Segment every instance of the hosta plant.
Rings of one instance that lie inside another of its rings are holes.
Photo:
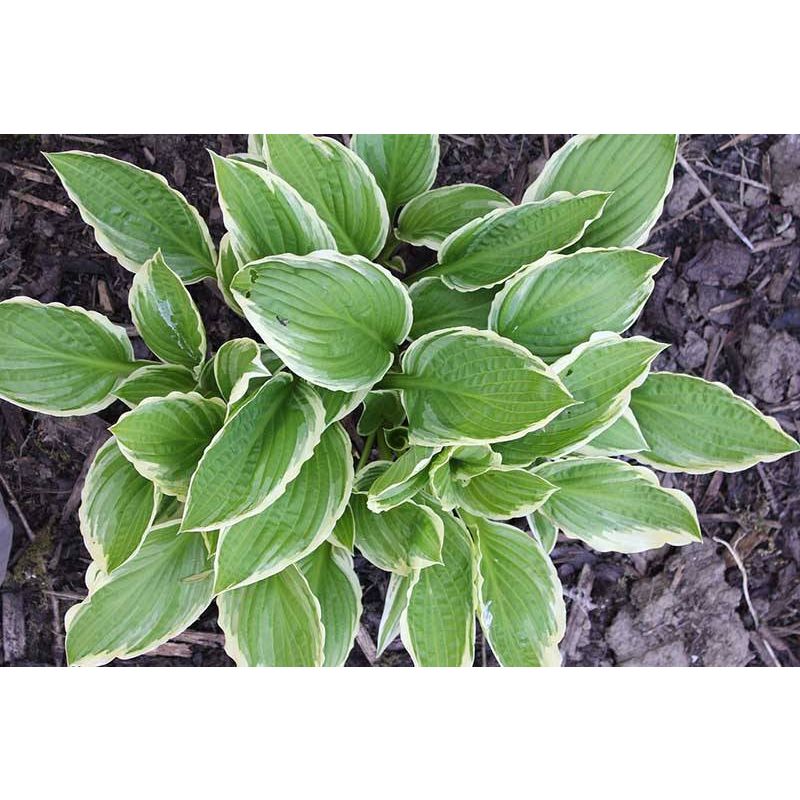
[[[354,135],[347,146],[327,137],[251,135],[247,154],[211,157],[226,234],[216,246],[198,212],[160,176],[121,161],[79,151],[47,156],[101,247],[134,273],[129,298],[132,319],[153,359],[137,361],[125,330],[94,311],[18,297],[0,303],[0,396],[29,410],[58,415],[89,415],[119,400],[127,406],[91,464],[83,491],[79,525],[92,561],[86,575],[87,597],[68,611],[66,646],[69,663],[89,665],[144,654],[184,630],[215,601],[227,651],[239,665],[343,665],[352,647],[361,612],[361,591],[353,565],[353,549],[389,575],[377,646],[381,652],[398,634],[416,665],[471,665],[477,622],[502,665],[556,665],[566,616],[560,583],[549,555],[559,533],[600,551],[634,552],[701,540],[697,513],[686,493],[661,486],[655,472],[736,472],[799,450],[796,442],[746,400],[719,383],[650,369],[665,345],[642,336],[626,336],[650,295],[663,259],[642,250],[671,186],[678,138],[671,135],[577,135],[552,157],[518,204],[482,185],[433,187],[440,149],[434,135]],[[252,335],[209,349],[200,312],[185,286],[201,280],[216,282],[229,307],[251,325]],[[429,266],[408,274],[397,251],[428,254]]]

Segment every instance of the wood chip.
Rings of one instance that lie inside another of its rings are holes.
[[[191,630],[187,630],[182,633],[174,637],[174,641],[189,644],[194,644],[202,646],[223,646],[225,639],[224,635],[215,633],[201,632]]]
[[[712,207],[723,221],[746,246],[752,251],[753,245],[749,238],[745,235],[707,186],[697,174],[682,154],[678,152],[676,157],[678,162],[684,170],[686,172],[697,180],[701,191],[708,200]]]
[[[368,632],[364,626],[360,624],[356,637],[356,642],[370,665],[373,666],[377,658],[377,650]]]
[[[2,634],[4,663],[8,664],[25,659],[27,642],[26,637],[23,599],[21,593],[15,592],[6,592],[1,595],[2,601]]]
[[[562,646],[562,650],[569,659],[574,659],[577,654],[577,650],[581,635],[588,620],[588,609],[590,602],[594,578],[591,566],[587,563],[582,566],[566,626],[566,630]]]
[[[47,209],[61,216],[67,217],[71,214],[70,209],[63,205],[55,202],[44,200],[27,193],[20,192],[13,190],[9,190],[8,194],[13,197],[26,203],[35,206]]]
[[[193,655],[191,647],[186,644],[171,641],[163,644],[144,655],[150,656],[175,657],[190,659]]]
[[[0,168],[8,172],[16,177],[31,181],[48,185],[52,185],[54,181],[52,176],[26,167],[6,162],[0,162]]]

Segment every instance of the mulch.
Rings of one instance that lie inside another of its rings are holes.
[[[552,553],[568,599],[568,627],[563,647],[566,665],[704,665],[797,666],[800,656],[800,456],[741,473],[664,477],[665,483],[686,490],[697,502],[706,536],[705,544],[632,556],[596,553],[577,543],[561,539]],[[796,136],[724,135],[683,136],[681,152],[687,167],[677,166],[675,185],[647,248],[667,257],[652,298],[635,331],[672,344],[655,366],[720,380],[778,418],[787,431],[797,436],[800,410],[800,245],[795,241],[800,210],[800,139]],[[199,209],[217,241],[223,233],[206,147],[227,155],[247,148],[244,135],[19,136],[0,136],[0,299],[21,295],[99,310],[117,323],[131,326],[126,299],[132,276],[101,251],[42,157],[41,151],[81,149],[107,153],[161,173]],[[0,402],[0,494],[15,532],[6,577],[0,589],[2,637],[0,665],[63,665],[63,613],[86,590],[82,578],[89,561],[80,537],[76,514],[82,478],[95,450],[122,409],[119,403],[95,415],[73,419],[46,417]],[[517,200],[565,135],[443,135],[438,185],[467,181],[487,184]],[[114,665],[229,666],[212,609],[188,631],[153,654]],[[204,284],[189,289],[201,308],[212,346],[248,333],[247,325],[226,309],[215,288]],[[358,557],[355,561],[364,590],[364,629],[375,641],[387,577]],[[397,641],[376,664],[390,666],[411,663]],[[424,252],[409,247],[404,255],[412,268],[424,263]],[[476,664],[495,665],[479,637]],[[348,664],[367,665],[363,650],[355,647]],[[133,338],[138,357],[148,354],[140,339]],[[8,526],[0,504],[0,537]]]

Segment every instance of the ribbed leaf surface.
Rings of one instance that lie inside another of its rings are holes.
[[[389,225],[385,200],[375,179],[363,161],[352,151],[333,139],[306,135],[284,134],[265,134],[264,154],[270,169],[292,185],[304,199],[314,207],[333,235],[339,252],[346,254],[360,254],[368,258],[378,256],[384,244]]]
[[[413,322],[409,335],[411,339],[416,339],[428,333],[452,327],[471,327],[479,329],[487,329],[490,309],[496,291],[492,289],[480,289],[470,292],[461,292],[449,287],[439,278],[424,278],[413,284],[409,290],[413,308]]]
[[[195,392],[186,394],[172,393],[162,398],[153,398],[143,401],[133,410],[122,415],[116,424],[111,427],[121,451],[141,475],[154,483],[165,494],[183,499],[187,494],[191,477],[204,451],[223,424],[226,408],[220,401],[207,399]]]
[[[219,624],[225,634],[225,650],[238,666],[276,666],[280,667],[321,666],[324,659],[324,643],[325,635],[319,605],[302,573],[292,564],[282,571],[259,582],[225,593],[217,598],[219,610]]]
[[[191,370],[184,367],[172,364],[158,364],[154,363],[145,365],[137,369],[119,383],[114,390],[113,395],[132,408],[136,406],[144,400],[151,397],[163,397],[172,392],[188,393],[197,387],[197,381]]]
[[[776,420],[762,414],[750,403],[722,384],[708,382],[696,377],[669,373],[654,373],[632,394],[631,408],[649,447],[634,457],[666,472],[682,471],[696,474],[714,471],[734,472],[749,468],[759,462],[771,462],[800,450],[797,442],[782,430]]]
[[[623,332],[628,329],[638,317],[654,287],[653,276],[664,262],[661,257],[629,249],[586,249],[570,255],[552,255],[544,258],[517,274],[494,298],[488,318],[490,328],[522,345],[548,362],[567,354],[597,331]]]
[[[240,161],[224,158],[212,153],[215,177],[224,222],[229,234],[234,253],[241,265],[269,256],[288,253],[303,255],[315,250],[335,248],[335,243],[332,235],[311,204],[307,203],[286,181],[265,169]]]
[[[369,388],[382,377],[391,365],[395,348],[406,338],[411,324],[411,303],[404,287],[384,269],[358,256],[344,256],[329,250],[306,256],[286,255],[268,258],[250,264],[233,279],[232,289],[248,320],[266,343],[291,370],[311,382],[332,390],[354,391]]]
[[[379,514],[374,513],[367,508],[366,497],[361,494],[353,494],[350,502],[355,528],[355,545],[368,560],[380,569],[406,575],[440,561],[443,526],[437,515],[428,508],[410,501]]]
[[[475,517],[467,521],[475,537],[477,556],[477,591],[478,617],[485,636],[500,664],[504,666],[560,666],[558,643],[565,633],[565,609],[560,582],[554,566],[538,541],[520,530],[507,524],[485,520]]]
[[[417,666],[443,667],[464,667],[472,665],[474,657],[475,619],[474,589],[475,573],[471,539],[464,525],[453,516],[436,511],[445,526],[442,550],[442,564],[428,567],[420,571],[417,581],[410,590],[406,609],[402,616],[401,633],[403,643]]]
[[[428,189],[435,180],[439,158],[439,143],[437,134],[354,134],[349,145],[369,167],[383,193],[391,217],[397,208]]]
[[[67,658],[70,664],[88,666],[105,664],[116,658],[128,659],[149,651],[181,632],[199,617],[211,601],[213,580],[205,544],[200,536],[178,534],[178,523],[169,523],[149,530],[138,552],[110,575],[98,575],[91,588],[89,597],[70,609],[65,617]]]
[[[333,425],[325,431],[312,456],[303,464],[297,477],[288,484],[284,493],[262,511],[222,530],[217,548],[215,567],[216,572],[215,591],[219,592],[258,581],[281,570],[314,550],[330,535],[337,520],[343,513],[350,495],[353,478],[353,470],[349,439],[340,425]]]
[[[454,328],[426,335],[413,343],[403,355],[403,374],[391,374],[384,380],[383,387],[401,389],[403,402],[408,417],[411,442],[432,446],[454,444],[480,444],[510,439],[543,426],[564,408],[572,403],[570,395],[553,373],[537,358],[521,347],[492,333],[468,328]]]
[[[617,334],[599,333],[553,364],[552,368],[578,403],[566,409],[545,427],[516,440],[497,444],[494,448],[502,455],[504,464],[528,465],[538,458],[555,458],[576,451],[614,423],[628,407],[631,390],[646,380],[651,363],[666,346],[643,337],[620,338]]]
[[[168,266],[161,253],[157,252],[135,275],[129,295],[129,304],[133,320],[145,343],[152,352],[163,361],[195,369],[204,360],[206,351],[206,334],[198,309],[179,277]]]
[[[447,464],[435,471],[431,469],[431,485],[443,508],[448,511],[458,507],[471,513],[492,519],[505,520],[521,517],[541,507],[556,489],[544,479],[523,469],[491,469],[471,478],[467,481],[459,480]]]
[[[127,560],[139,547],[147,530],[152,523],[156,512],[158,494],[154,485],[140,475],[120,451],[116,442],[112,437],[97,452],[88,471],[82,492],[79,514],[81,532],[88,551],[101,570],[108,573],[114,570]]]
[[[438,264],[420,273],[424,276],[440,276],[450,286],[461,291],[469,291],[502,283],[524,266],[538,260],[547,253],[561,250],[579,239],[589,223],[600,215],[608,198],[607,193],[588,191],[578,195],[560,194],[538,202],[496,210],[459,228],[444,241],[438,254]]]
[[[124,330],[97,313],[56,303],[46,305],[24,296],[0,302],[0,397],[28,409],[58,416],[70,416],[90,414],[108,406],[114,399],[112,393],[121,379],[129,375],[135,368],[132,349]]]
[[[362,611],[360,583],[354,570],[352,557],[340,548],[325,543],[300,562],[299,567],[320,605],[322,621],[325,633],[323,666],[330,667],[343,666],[352,648]]]
[[[458,184],[438,188],[423,193],[411,200],[399,214],[396,232],[397,239],[416,245],[438,250],[445,239],[452,233],[473,220],[484,216],[497,209],[508,208],[514,204],[500,193],[486,186],[475,184]]]
[[[689,497],[679,490],[662,488],[654,474],[647,469],[607,458],[570,458],[544,464],[535,471],[559,489],[548,501],[541,511],[569,537],[580,539],[597,550],[631,553],[657,548],[665,544],[684,545],[701,540],[701,534],[694,505]]]
[[[183,195],[171,188],[162,176],[108,156],[76,151],[46,154],[71,199],[75,202],[84,221],[94,229],[96,240],[103,250],[116,258],[123,267],[135,272],[160,249],[169,265],[185,283],[193,283],[215,274],[216,253],[206,225],[195,208],[188,203]]]
[[[208,530],[232,524],[260,512],[282,495],[287,486],[298,474],[304,462],[310,458],[324,430],[324,407],[311,387],[283,373],[273,377],[228,419],[205,451],[190,484],[182,530]]]
[[[549,159],[540,175],[524,194],[523,202],[538,201],[560,191],[576,193],[590,189],[613,192],[601,219],[591,225],[580,241],[581,246],[609,247],[638,246],[646,241],[662,210],[664,201],[672,186],[672,176],[679,137],[672,134],[647,135],[639,134],[576,135]]]

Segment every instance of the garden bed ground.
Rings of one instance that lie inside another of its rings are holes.
[[[568,623],[563,649],[566,665],[800,665],[800,456],[743,473],[666,477],[667,484],[685,489],[697,502],[706,536],[706,544],[633,556],[600,554],[562,538],[553,555],[567,595]],[[678,165],[674,190],[646,248],[669,257],[657,279],[655,294],[636,330],[673,345],[656,365],[723,381],[773,415],[795,436],[800,418],[800,246],[795,239],[800,209],[800,136],[683,136],[680,153],[694,176]],[[39,151],[81,149],[107,153],[162,173],[199,208],[217,241],[223,231],[206,147],[226,155],[246,148],[243,135],[49,136],[0,136],[0,299],[20,295],[96,309],[120,324],[130,325],[126,302],[132,276],[100,250]],[[81,480],[93,453],[122,409],[119,403],[96,415],[68,420],[29,413],[0,400],[0,490],[15,530],[7,578],[0,589],[2,633],[0,665],[63,665],[63,614],[85,591],[83,575],[89,560],[76,523]],[[438,184],[480,181],[517,200],[540,168],[543,155],[562,144],[564,136],[518,135],[443,136]],[[191,630],[152,655],[114,664],[196,666],[229,664],[211,609]],[[199,285],[190,289],[201,308],[213,347],[230,337],[247,334],[247,325],[226,310],[213,286]],[[387,577],[357,556],[356,563],[364,589],[364,629],[375,641]],[[390,666],[410,663],[398,641],[377,663]],[[348,664],[366,666],[369,644],[355,648]],[[475,659],[478,665],[495,663],[479,638]],[[422,265],[422,251],[407,254],[411,265]],[[752,251],[741,241],[734,228],[752,243]],[[140,340],[134,340],[139,356],[146,353]],[[750,602],[741,589],[746,574]]]

